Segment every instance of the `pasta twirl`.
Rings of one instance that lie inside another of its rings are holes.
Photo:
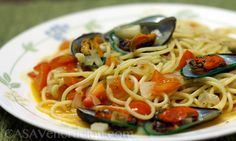
[[[227,53],[231,53],[230,49],[230,45],[235,44],[236,40],[227,36],[227,34],[216,30],[212,30],[205,26],[191,21],[178,21],[172,37],[165,45],[141,47],[124,55],[114,50],[109,43],[105,42],[95,46],[100,49],[97,51],[106,59],[105,63],[96,68],[86,69],[82,64],[84,59],[81,59],[81,54],[78,55],[76,61],[71,61],[67,58],[63,58],[68,61],[58,61],[58,67],[50,69],[48,73],[46,83],[42,89],[39,89],[42,99],[38,106],[41,111],[52,116],[53,118],[72,123],[76,123],[80,119],[76,115],[76,108],[83,107],[94,109],[104,106],[108,106],[120,108],[127,110],[129,114],[141,120],[148,120],[152,118],[157,110],[170,107],[187,106],[192,106],[210,108],[216,108],[224,112],[233,110],[236,99],[235,95],[236,93],[235,86],[236,74],[235,70],[219,74],[211,77],[207,77],[196,79],[187,79],[180,75],[180,71],[178,67],[185,52],[190,51],[196,56],[201,56],[210,54]],[[133,101],[142,102],[151,108],[143,115],[139,110],[135,110],[131,106]],[[69,51],[59,51],[65,53],[62,55],[70,55]],[[92,61],[87,58],[87,62]]]

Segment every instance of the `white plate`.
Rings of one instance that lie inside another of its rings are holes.
[[[148,136],[126,135],[117,134],[95,133],[87,129],[72,126],[50,118],[47,116],[39,112],[36,108],[36,103],[32,97],[29,85],[25,80],[27,71],[28,71],[38,62],[43,58],[49,56],[55,52],[62,39],[72,39],[83,33],[95,31],[100,32],[104,32],[117,25],[135,20],[145,16],[156,14],[163,14],[167,16],[175,16],[181,19],[192,19],[208,25],[213,28],[222,26],[225,27],[234,26],[236,22],[236,13],[230,11],[208,7],[177,4],[165,4],[151,3],[149,4],[141,4],[118,6],[91,10],[72,14],[44,23],[25,32],[16,37],[3,46],[3,47],[0,51],[0,105],[7,111],[18,118],[28,123],[38,127],[77,138],[103,140],[155,140],[191,140],[212,138],[236,132],[236,120],[226,121],[221,124],[198,130],[165,136]]]

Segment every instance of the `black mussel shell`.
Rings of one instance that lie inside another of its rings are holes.
[[[189,62],[187,63],[181,71],[181,75],[182,75],[188,78],[200,78],[209,76],[213,76],[217,74],[229,71],[234,69],[235,67],[236,69],[236,54],[216,54],[221,57],[225,60],[226,64],[226,66],[218,67],[212,70],[206,72],[202,74],[196,74],[191,70]],[[217,55],[215,54],[214,54],[212,55]]]
[[[144,131],[149,135],[163,135],[172,134],[176,133],[181,132],[189,128],[202,123],[205,122],[212,120],[219,116],[221,113],[218,109],[208,108],[203,108],[191,107],[195,109],[196,109],[198,113],[198,119],[192,122],[186,123],[180,126],[176,127],[174,126],[170,123],[165,122],[153,119],[155,120],[153,121],[148,121],[143,124]]]
[[[156,38],[154,42],[151,44],[147,44],[143,46],[157,46],[166,44],[170,39],[171,38],[176,26],[176,18],[174,17],[169,17],[163,19],[158,22],[151,22],[148,20],[147,19],[148,22],[139,21],[139,20],[133,23],[125,25],[120,26],[109,32],[106,35],[108,38],[114,50],[115,50],[123,54],[125,54],[129,52],[129,51],[133,51],[133,50],[130,46],[129,42],[127,40],[131,39],[134,36],[138,34],[149,34],[153,33],[156,34]]]
[[[136,121],[132,122],[130,122],[116,121],[118,120],[114,121],[109,119],[98,117],[96,115],[96,111],[94,110],[86,109],[82,108],[78,108],[77,111],[77,115],[84,121],[90,124],[97,122],[102,122],[107,123],[112,127],[116,129],[119,128],[135,128],[133,129],[137,128],[136,123]],[[104,114],[106,114],[105,111]],[[108,112],[110,112],[109,110]]]
[[[74,40],[73,41],[71,45],[71,51],[74,56],[76,53],[80,53],[81,51],[81,42],[85,39],[91,39],[95,37],[95,36],[99,36],[103,37],[103,34],[101,33],[87,33],[89,34],[84,34],[80,36]]]

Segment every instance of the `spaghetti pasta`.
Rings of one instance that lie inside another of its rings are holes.
[[[189,106],[216,108],[224,112],[228,112],[232,111],[236,102],[236,82],[236,70],[229,72],[219,74],[211,77],[207,77],[196,79],[186,79],[181,76],[177,68],[185,51],[191,51],[195,56],[222,53],[231,53],[228,44],[232,42],[236,44],[236,40],[229,37],[225,34],[219,33],[215,30],[209,30],[206,26],[190,21],[178,21],[175,31],[172,38],[167,44],[160,46],[138,48],[132,52],[122,55],[113,50],[110,44],[105,42],[100,45],[104,52],[106,59],[112,55],[116,60],[109,65],[104,64],[95,69],[91,69],[87,70],[80,67],[77,68],[76,65],[81,65],[81,62],[77,62],[73,71],[68,71],[69,66],[64,64],[57,68],[50,70],[47,76],[47,83],[42,90],[39,90],[41,94],[42,100],[38,105],[39,110],[50,115],[54,118],[70,123],[75,121],[80,118],[76,116],[76,111],[72,104],[75,99],[74,95],[78,95],[82,98],[77,100],[80,105],[89,101],[89,96],[95,97],[97,102],[92,101],[90,109],[95,109],[104,106],[108,106],[125,109],[132,115],[137,118],[143,120],[148,120],[152,118],[157,110],[168,107]],[[130,107],[130,103],[134,100],[140,100],[148,105],[150,109],[150,113],[145,115],[139,113]],[[149,95],[145,95],[145,98],[141,93],[143,88],[145,92],[149,91]],[[140,87],[146,82],[151,82],[148,87]],[[110,83],[117,83],[117,87],[113,88]],[[81,56],[77,55],[77,60],[82,61]],[[83,79],[74,82],[77,77]],[[59,51],[64,53],[68,55],[68,51]],[[161,73],[156,76],[155,71]],[[66,79],[72,80],[66,83]],[[99,83],[103,84],[98,88]],[[117,59],[119,63],[116,64]],[[150,87],[155,84],[156,86]],[[72,64],[70,61],[68,64]]]

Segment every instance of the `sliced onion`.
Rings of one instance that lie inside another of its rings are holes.
[[[117,36],[123,39],[131,39],[136,35],[141,33],[141,29],[140,25],[126,25],[128,26],[123,26],[115,28],[115,29],[114,31]]]
[[[167,78],[174,78],[178,79],[181,84],[184,84],[184,80],[182,76],[178,73],[167,73],[169,74],[165,74],[163,75]]]
[[[92,95],[90,91],[91,91],[91,87],[89,87],[86,91],[86,97],[89,96],[91,97],[94,105],[98,105],[102,103],[101,102],[96,96]]]
[[[79,63],[84,63],[85,59],[85,58],[84,54],[80,53],[76,53],[75,56],[77,59]]]
[[[76,94],[72,102],[72,107],[78,109],[76,108],[83,107],[82,100],[82,96],[80,94]]]
[[[84,64],[88,66],[92,66],[94,63],[98,66],[101,66],[103,63],[101,59],[97,53],[97,51],[95,50],[91,50],[91,55],[90,56],[86,56],[85,59],[85,60]]]
[[[110,126],[106,123],[97,122],[93,123],[90,127],[90,129],[93,131],[100,132],[104,132],[108,131],[109,127]]]
[[[144,82],[140,84],[140,91],[142,96],[148,99],[151,99],[152,91],[153,88],[155,84],[155,82]]]
[[[92,66],[94,62],[94,59],[90,56],[86,56],[85,59],[84,64],[87,66]]]
[[[204,105],[212,104],[215,105],[219,103],[220,101],[219,97],[216,95],[209,93],[207,93],[206,91],[204,92],[201,94],[200,94],[198,98],[199,102],[200,102]]]
[[[91,96],[93,103],[95,106],[101,104],[101,102],[97,97],[93,95],[88,95]]]

